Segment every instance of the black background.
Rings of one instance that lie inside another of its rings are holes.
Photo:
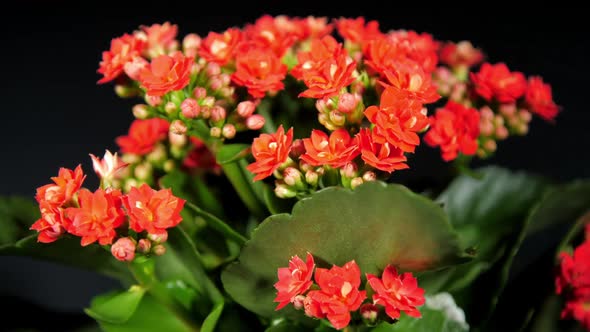
[[[380,21],[383,31],[402,28],[432,33],[439,40],[469,40],[486,51],[490,62],[506,62],[509,67],[529,75],[537,74],[553,85],[554,99],[564,108],[554,125],[536,119],[531,125],[530,132],[526,137],[510,139],[500,144],[498,153],[484,164],[495,163],[516,170],[525,169],[560,181],[589,176],[590,113],[587,109],[588,83],[588,46],[584,28],[587,24],[579,9],[527,8],[517,11],[506,5],[483,3],[481,8],[463,9],[424,5],[420,8],[384,7],[383,2],[355,1],[355,5],[291,2],[243,2],[244,9],[237,9],[224,0],[218,4],[189,1],[180,3],[162,2],[155,4],[90,2],[75,4],[58,1],[22,1],[3,8],[0,84],[0,136],[0,195],[15,194],[33,197],[36,188],[48,182],[61,166],[72,168],[81,162],[91,181],[86,184],[96,183],[87,153],[102,154],[106,148],[115,151],[114,137],[125,133],[132,118],[130,109],[134,100],[122,100],[114,94],[112,85],[95,85],[100,76],[96,72],[102,51],[108,49],[110,40],[138,27],[168,21],[179,25],[180,37],[193,31],[204,37],[208,31],[219,31],[253,21],[264,13],[297,16],[362,16]],[[68,330],[89,321],[81,312],[92,296],[118,286],[115,282],[88,272],[16,257],[0,257],[0,294],[3,307],[10,306],[11,310],[1,313],[3,328],[35,327],[41,330]],[[434,173],[445,164],[438,159],[417,157],[415,161],[426,160],[425,164],[411,166],[423,174]],[[16,312],[30,314],[35,319],[25,320],[16,318]],[[437,152],[420,149],[419,153],[437,157]]]

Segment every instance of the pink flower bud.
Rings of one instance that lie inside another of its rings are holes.
[[[284,181],[287,185],[292,186],[298,186],[302,184],[302,176],[301,172],[297,169],[293,167],[287,167],[283,172]]]
[[[357,175],[357,167],[355,163],[350,162],[350,163],[345,164],[340,171],[340,173],[342,176],[350,179],[356,177]]]
[[[222,133],[222,132],[221,128],[217,127],[213,127],[211,128],[210,129],[210,135],[211,137],[215,137],[217,138],[221,137]]]
[[[151,241],[150,241],[147,239],[141,239],[138,241],[137,250],[141,253],[148,253],[151,249]]]
[[[182,135],[186,133],[187,131],[187,126],[180,120],[175,120],[171,123],[170,127],[170,131],[178,135]]]
[[[159,244],[160,243],[164,243],[166,242],[168,237],[168,233],[164,231],[163,233],[152,233],[148,234],[148,239],[155,243]]]
[[[170,101],[166,103],[164,109],[167,114],[171,114],[175,112],[177,109],[177,107],[175,103]]]
[[[153,173],[153,168],[151,164],[146,162],[136,166],[134,169],[134,174],[137,179],[142,180],[147,180],[152,177]]]
[[[251,101],[241,101],[237,106],[237,111],[238,115],[244,118],[248,118],[250,116],[254,113],[256,107],[254,103]]]
[[[362,184],[363,184],[364,181],[363,180],[361,177],[356,177],[351,180],[351,188],[353,189],[357,187]]]
[[[277,184],[274,191],[277,197],[282,198],[291,198],[296,196],[296,191],[293,190],[286,185],[284,184]]]
[[[196,100],[191,98],[186,98],[181,104],[181,110],[184,117],[191,119],[197,117],[198,117],[201,110],[200,106]]]
[[[303,295],[296,295],[292,300],[293,305],[296,310],[300,310],[303,309],[304,305],[305,296]]]
[[[319,99],[317,100],[316,101],[316,105],[315,103],[316,109],[320,112],[327,112],[328,110],[326,105],[326,101],[323,99]]]
[[[185,146],[188,140],[186,135],[182,134],[182,135],[177,134],[170,131],[168,137],[169,140],[172,146],[178,147],[182,147]]]
[[[147,110],[147,105],[143,104],[137,104],[133,106],[132,111],[134,116],[138,119],[146,119],[149,115],[148,108]]]
[[[522,122],[518,124],[515,129],[517,133],[517,134],[522,135],[526,135],[528,132],[529,128],[527,123],[523,122]]]
[[[213,90],[218,90],[222,88],[223,86],[223,82],[218,76],[214,76],[209,79],[210,88]]]
[[[204,98],[203,99],[202,105],[210,108],[214,106],[215,104],[215,98],[212,96],[208,96]]]
[[[201,38],[196,34],[193,33],[186,35],[183,40],[183,49],[186,50],[194,50],[198,49],[201,43]]]
[[[502,126],[500,126],[496,128],[495,133],[496,138],[500,140],[506,139],[509,135],[509,133],[506,127]]]
[[[162,102],[162,98],[159,96],[153,96],[147,95],[146,94],[145,99],[148,104],[149,105],[153,107],[159,106]]]
[[[306,172],[310,170],[313,170],[313,167],[309,164],[302,160],[300,160],[299,167],[300,170],[304,172]]]
[[[343,113],[349,113],[353,111],[356,107],[358,103],[358,101],[356,97],[352,94],[348,93],[344,93],[339,97],[338,106],[338,111],[342,112]]]
[[[207,106],[202,106],[201,109],[201,114],[200,114],[203,119],[209,119],[211,114],[211,108]]]
[[[139,75],[140,71],[148,65],[148,62],[142,57],[138,56],[134,58],[131,62],[126,62],[124,66],[124,71],[127,76],[134,80],[139,80]]]
[[[491,139],[487,140],[483,143],[483,148],[488,152],[492,152],[496,151],[497,147],[497,144],[495,140]]]
[[[211,77],[212,76],[216,76],[220,74],[221,73],[221,69],[220,65],[214,62],[210,62],[207,64],[206,71],[207,75]]]
[[[221,80],[223,86],[226,86],[230,84],[231,82],[231,76],[228,74],[222,73],[219,75],[219,79]]]
[[[217,123],[219,122],[223,122],[225,120],[226,116],[226,109],[220,106],[213,106],[211,109],[211,120]]]
[[[152,250],[153,254],[157,256],[161,256],[165,254],[166,252],[166,248],[164,245],[160,244],[159,244],[155,246],[154,246]]]
[[[135,256],[135,250],[136,248],[135,243],[129,236],[124,238],[119,238],[111,247],[111,253],[116,259],[120,261],[129,262],[133,260]]]
[[[254,114],[252,115],[246,119],[246,125],[249,129],[253,130],[257,130],[261,129],[264,125],[265,124],[265,120],[263,116],[258,114]]]
[[[193,96],[197,99],[202,99],[206,97],[207,95],[207,91],[205,88],[201,87],[196,87],[193,91]]]
[[[525,109],[521,109],[518,113],[519,118],[526,123],[529,123],[532,119],[532,113]]]
[[[515,104],[501,104],[499,108],[500,113],[508,117],[509,117],[515,114],[517,110],[517,109]]]
[[[485,106],[480,109],[480,115],[482,119],[489,120],[489,121],[493,120],[494,116],[494,112],[493,111],[490,107],[486,106]]]
[[[495,116],[493,120],[494,126],[499,127],[499,126],[503,126],[505,122],[503,117],[499,115],[497,116]]]
[[[222,134],[224,138],[230,139],[234,138],[236,134],[236,129],[234,125],[232,124],[225,124],[222,129]]]
[[[372,323],[376,321],[379,312],[379,308],[375,305],[371,303],[367,303],[360,306],[360,313],[363,319],[370,323]]]
[[[362,177],[365,182],[375,181],[377,180],[377,176],[376,176],[375,172],[371,171],[368,171],[364,173]]]
[[[291,149],[289,156],[294,160],[298,160],[300,156],[304,154],[306,152],[305,147],[303,143],[303,140],[299,139],[295,139],[292,144]]]
[[[488,120],[483,120],[482,118],[482,120],[480,123],[480,131],[481,135],[486,136],[491,136],[494,132],[494,126],[492,122]]]
[[[317,185],[319,177],[318,173],[313,171],[314,170],[308,170],[305,174],[305,179],[308,184],[315,187]]]
[[[340,112],[336,110],[332,110],[334,111],[330,111],[329,116],[330,121],[334,124],[334,125],[339,127],[344,125],[346,121],[346,119],[344,115]]]

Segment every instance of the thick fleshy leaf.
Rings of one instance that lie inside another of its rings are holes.
[[[226,144],[221,146],[217,152],[216,157],[217,163],[222,164],[230,163],[238,160],[244,158],[249,155],[250,151],[251,145],[247,144]]]
[[[213,309],[210,314],[206,317],[203,323],[201,328],[201,332],[214,332],[215,328],[220,317],[223,311],[224,306],[224,302],[219,302]]]
[[[426,198],[416,194],[401,185],[390,185],[380,182],[369,182],[358,187],[354,191],[338,187],[324,189],[300,201],[294,206],[292,214],[281,214],[270,216],[255,230],[240,254],[239,262],[231,265],[222,273],[222,281],[226,290],[237,302],[253,312],[269,317],[275,313],[273,299],[277,295],[273,285],[277,280],[277,269],[287,265],[293,254],[304,258],[307,252],[313,253],[317,266],[329,267],[333,264],[340,265],[354,259],[363,273],[378,274],[390,263],[402,270],[418,271],[438,269],[470,260],[460,247],[458,237],[452,229],[443,211],[438,205]],[[290,315],[288,310],[282,310],[281,314]],[[300,312],[295,317],[303,317]]]
[[[23,197],[13,196],[11,197],[0,197],[0,248],[5,245],[9,245],[15,243],[17,240],[30,234],[29,227],[38,219],[40,215],[38,206],[31,200]]]
[[[371,331],[374,332],[451,332],[464,332],[469,331],[468,327],[446,316],[443,311],[442,311],[425,308],[420,310],[422,314],[422,318],[415,318],[403,315],[399,321],[393,324],[385,323],[380,324]]]
[[[85,309],[86,314],[101,322],[120,324],[127,322],[134,313],[142,299],[145,293],[145,289],[142,287],[134,285],[129,290],[122,292],[116,292],[98,296],[94,298],[91,304],[91,307]]]

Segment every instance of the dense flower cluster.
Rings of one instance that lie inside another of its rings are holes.
[[[368,284],[372,290],[372,300],[366,303],[368,290],[359,290],[361,283],[361,272],[359,267],[353,259],[341,267],[335,265],[328,269],[316,267],[312,254],[308,253],[305,262],[295,254],[289,262],[289,267],[282,267],[277,270],[278,280],[274,285],[277,291],[275,300],[278,304],[275,310],[280,310],[290,303],[297,309],[303,309],[306,315],[318,319],[327,319],[337,329],[342,329],[349,325],[351,318],[351,312],[360,311],[362,317],[373,325],[379,317],[379,308],[383,307],[387,316],[391,319],[399,319],[401,311],[412,317],[422,317],[417,307],[425,304],[424,290],[418,287],[417,279],[407,272],[402,275],[398,275],[396,268],[392,266],[386,267],[381,278],[371,274],[366,275]]]

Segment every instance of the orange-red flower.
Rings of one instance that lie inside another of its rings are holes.
[[[437,92],[437,88],[432,82],[431,75],[427,73],[416,63],[412,61],[401,61],[394,64],[391,69],[385,70],[384,75],[387,79],[387,83],[393,87],[408,94],[408,98],[415,99],[423,103],[432,103],[438,100],[440,96]]]
[[[418,63],[426,73],[431,73],[435,70],[438,63],[438,55],[439,43],[433,39],[432,35],[425,33],[418,34],[417,32],[410,30],[391,31],[387,36],[394,42],[398,48],[403,49],[407,57],[408,58]]]
[[[97,241],[102,245],[111,244],[116,234],[115,228],[121,226],[125,219],[125,215],[121,207],[120,191],[116,190],[106,191],[99,189],[93,193],[86,189],[81,189],[78,193],[78,201],[79,207],[71,207],[66,209],[65,212],[69,220],[66,226],[67,231],[72,234],[81,237],[81,245],[85,246]]]
[[[275,54],[271,50],[253,46],[243,46],[238,53],[236,57],[236,71],[232,74],[231,78],[237,85],[244,86],[248,89],[248,93],[255,98],[263,98],[266,92],[278,92],[284,88],[283,80],[286,76],[287,68]]]
[[[145,34],[146,41],[148,45],[148,49],[157,50],[161,55],[165,49],[174,41],[178,32],[178,26],[166,22],[162,24],[154,24],[150,26],[141,26],[141,28]]]
[[[417,133],[423,130],[428,126],[428,119],[421,103],[414,99],[408,98],[407,94],[400,94],[398,89],[388,86],[381,95],[380,106],[371,106],[366,109],[364,113],[367,117],[369,121],[375,125],[373,137],[374,141],[381,143],[386,141],[405,152],[414,152],[415,148],[421,142]]]
[[[98,81],[99,84],[105,83],[113,80],[119,76],[123,71],[126,64],[133,61],[135,58],[140,57],[142,52],[145,47],[145,43],[141,40],[129,34],[126,34],[118,38],[113,39],[111,42],[110,50],[103,52],[98,73],[102,74],[103,78]]]
[[[123,162],[118,158],[117,153],[112,154],[109,150],[106,150],[104,156],[102,160],[94,155],[90,154],[92,161],[94,170],[99,177],[107,181],[111,180],[117,172],[129,164]]]
[[[303,294],[312,286],[312,276],[315,265],[313,257],[310,253],[308,253],[305,262],[296,255],[289,260],[289,268],[285,267],[279,268],[277,272],[278,276],[278,281],[273,285],[277,290],[277,295],[273,302],[279,302],[275,310],[278,310],[284,307],[288,304],[294,302],[296,296]]]
[[[299,26],[300,24],[300,28],[303,32],[299,37],[300,40],[308,38],[321,38],[331,33],[333,29],[333,25],[328,23],[327,17],[317,17],[309,16],[295,21]]]
[[[244,31],[249,41],[256,43],[258,46],[272,51],[276,56],[280,58],[284,55],[288,48],[292,46],[298,39],[296,30],[297,26],[292,21],[285,16],[282,16],[275,18],[269,15],[265,15],[256,20],[256,22],[245,27]]]
[[[251,172],[255,174],[254,181],[261,180],[269,176],[285,162],[287,161],[293,140],[293,128],[290,128],[285,135],[283,126],[281,124],[275,134],[262,134],[258,137],[254,139],[252,146],[252,154],[256,161],[246,167]]]
[[[319,166],[328,165],[336,168],[341,167],[355,158],[359,153],[358,146],[355,141],[345,129],[337,129],[328,136],[326,133],[320,130],[313,130],[310,138],[303,139],[303,143],[306,151],[300,158],[312,166]]]
[[[548,121],[552,121],[560,110],[553,100],[551,86],[544,83],[541,77],[535,76],[537,77],[530,77],[525,95],[525,100],[531,111]]]
[[[128,237],[119,238],[112,246],[111,251],[112,255],[119,261],[128,262],[132,261],[135,257],[136,244],[132,238]]]
[[[355,19],[343,18],[336,20],[336,26],[339,34],[345,39],[353,43],[363,44],[364,43],[377,38],[383,35],[379,28],[379,23],[376,21],[370,21],[365,24],[365,20],[364,17],[359,17]]]
[[[476,48],[468,41],[462,41],[458,43],[448,42],[441,47],[439,54],[441,62],[453,67],[462,66],[471,67],[477,65],[483,61],[484,55],[481,50]]]
[[[511,72],[504,63],[500,63],[493,65],[485,62],[481,67],[479,73],[470,73],[470,77],[475,89],[475,92],[489,102],[493,98],[502,103],[513,103],[519,98],[523,96],[527,88],[527,83],[523,74],[519,72]]]
[[[410,167],[405,163],[407,159],[403,151],[387,142],[379,143],[375,141],[371,130],[367,128],[363,128],[357,135],[358,143],[362,159],[368,164],[380,170],[391,173],[396,170],[406,169]]]
[[[417,279],[413,277],[411,273],[407,272],[402,275],[398,275],[395,267],[388,265],[383,272],[381,279],[371,274],[367,274],[367,279],[372,289],[374,290],[373,299],[374,304],[384,306],[387,315],[393,319],[399,319],[401,311],[412,317],[420,317],[421,315],[417,307],[425,304],[424,289],[418,287]]]
[[[166,120],[158,118],[151,118],[153,119],[141,120],[137,119],[133,121],[129,129],[128,135],[116,137],[116,142],[123,153],[130,153],[140,155],[144,155],[152,151],[158,142],[166,138],[168,133],[170,124]]]
[[[310,291],[304,303],[306,314],[313,317],[320,318],[327,318],[336,329],[341,329],[345,327],[349,324],[351,317],[350,312],[358,309],[363,301],[366,297],[366,291],[359,291],[360,281],[360,269],[354,260],[347,263],[342,267],[334,266],[330,269],[316,268],[315,275],[315,280],[321,289]]]
[[[146,184],[142,184],[139,188],[133,186],[128,194],[123,197],[122,201],[129,217],[130,228],[137,232],[146,231],[151,234],[157,234],[166,233],[166,229],[177,226],[182,220],[180,213],[182,210],[186,201],[173,195],[171,189],[163,189],[156,191]]]
[[[363,49],[364,61],[368,68],[371,74],[375,74],[379,76],[383,75],[386,70],[390,70],[394,68],[395,63],[409,60],[407,56],[407,49],[401,47],[392,40],[392,39],[385,36],[381,36],[368,42]]]
[[[303,79],[303,72],[308,71],[317,71],[319,66],[321,66],[323,62],[331,58],[339,56],[342,51],[342,45],[336,41],[334,37],[328,35],[320,39],[312,39],[310,42],[310,51],[301,51],[297,53],[298,64],[292,68],[291,73],[296,79]]]
[[[80,164],[73,171],[66,168],[60,168],[57,177],[52,177],[53,184],[48,184],[38,188],[36,192],[36,199],[40,204],[45,202],[51,206],[56,208],[68,203],[73,197],[75,193],[79,190],[86,176],[84,174]]]
[[[565,306],[561,313],[561,319],[572,318],[578,321],[582,326],[585,330],[590,330],[590,296],[585,298],[577,298],[566,302]]]
[[[560,268],[559,273],[556,279],[556,290],[558,294],[564,293],[566,290],[571,292],[577,297],[583,296],[590,298],[590,241],[586,240],[586,241],[574,249],[573,255],[564,252],[560,254]]]
[[[152,96],[162,96],[171,91],[180,90],[190,83],[190,72],[193,59],[186,57],[181,52],[175,52],[172,56],[166,55],[161,55],[153,59],[151,63],[140,71],[139,76],[140,83],[146,90],[146,94]]]
[[[480,131],[480,117],[479,112],[475,109],[466,107],[461,104],[451,101],[449,101],[444,108],[437,109],[435,115],[430,118],[431,127],[424,138],[425,142],[432,147],[440,146],[442,154],[442,158],[447,162],[456,158],[459,152],[465,155],[474,155],[478,147],[478,139]]]
[[[209,62],[213,62],[223,66],[233,60],[236,48],[240,41],[243,39],[241,30],[234,28],[230,28],[221,34],[214,32],[210,32],[202,42],[199,48],[198,54]]]
[[[29,228],[32,230],[36,230],[38,233],[38,242],[49,243],[56,241],[65,231],[64,225],[69,224],[65,219],[63,208],[53,206],[44,200],[40,204],[41,217]]]
[[[298,95],[301,97],[315,98],[317,99],[327,97],[331,97],[339,94],[341,90],[351,84],[355,79],[352,74],[356,68],[356,62],[351,59],[345,52],[340,52],[332,58],[327,59],[314,66],[308,70],[306,68],[303,72],[302,78],[308,89]]]

